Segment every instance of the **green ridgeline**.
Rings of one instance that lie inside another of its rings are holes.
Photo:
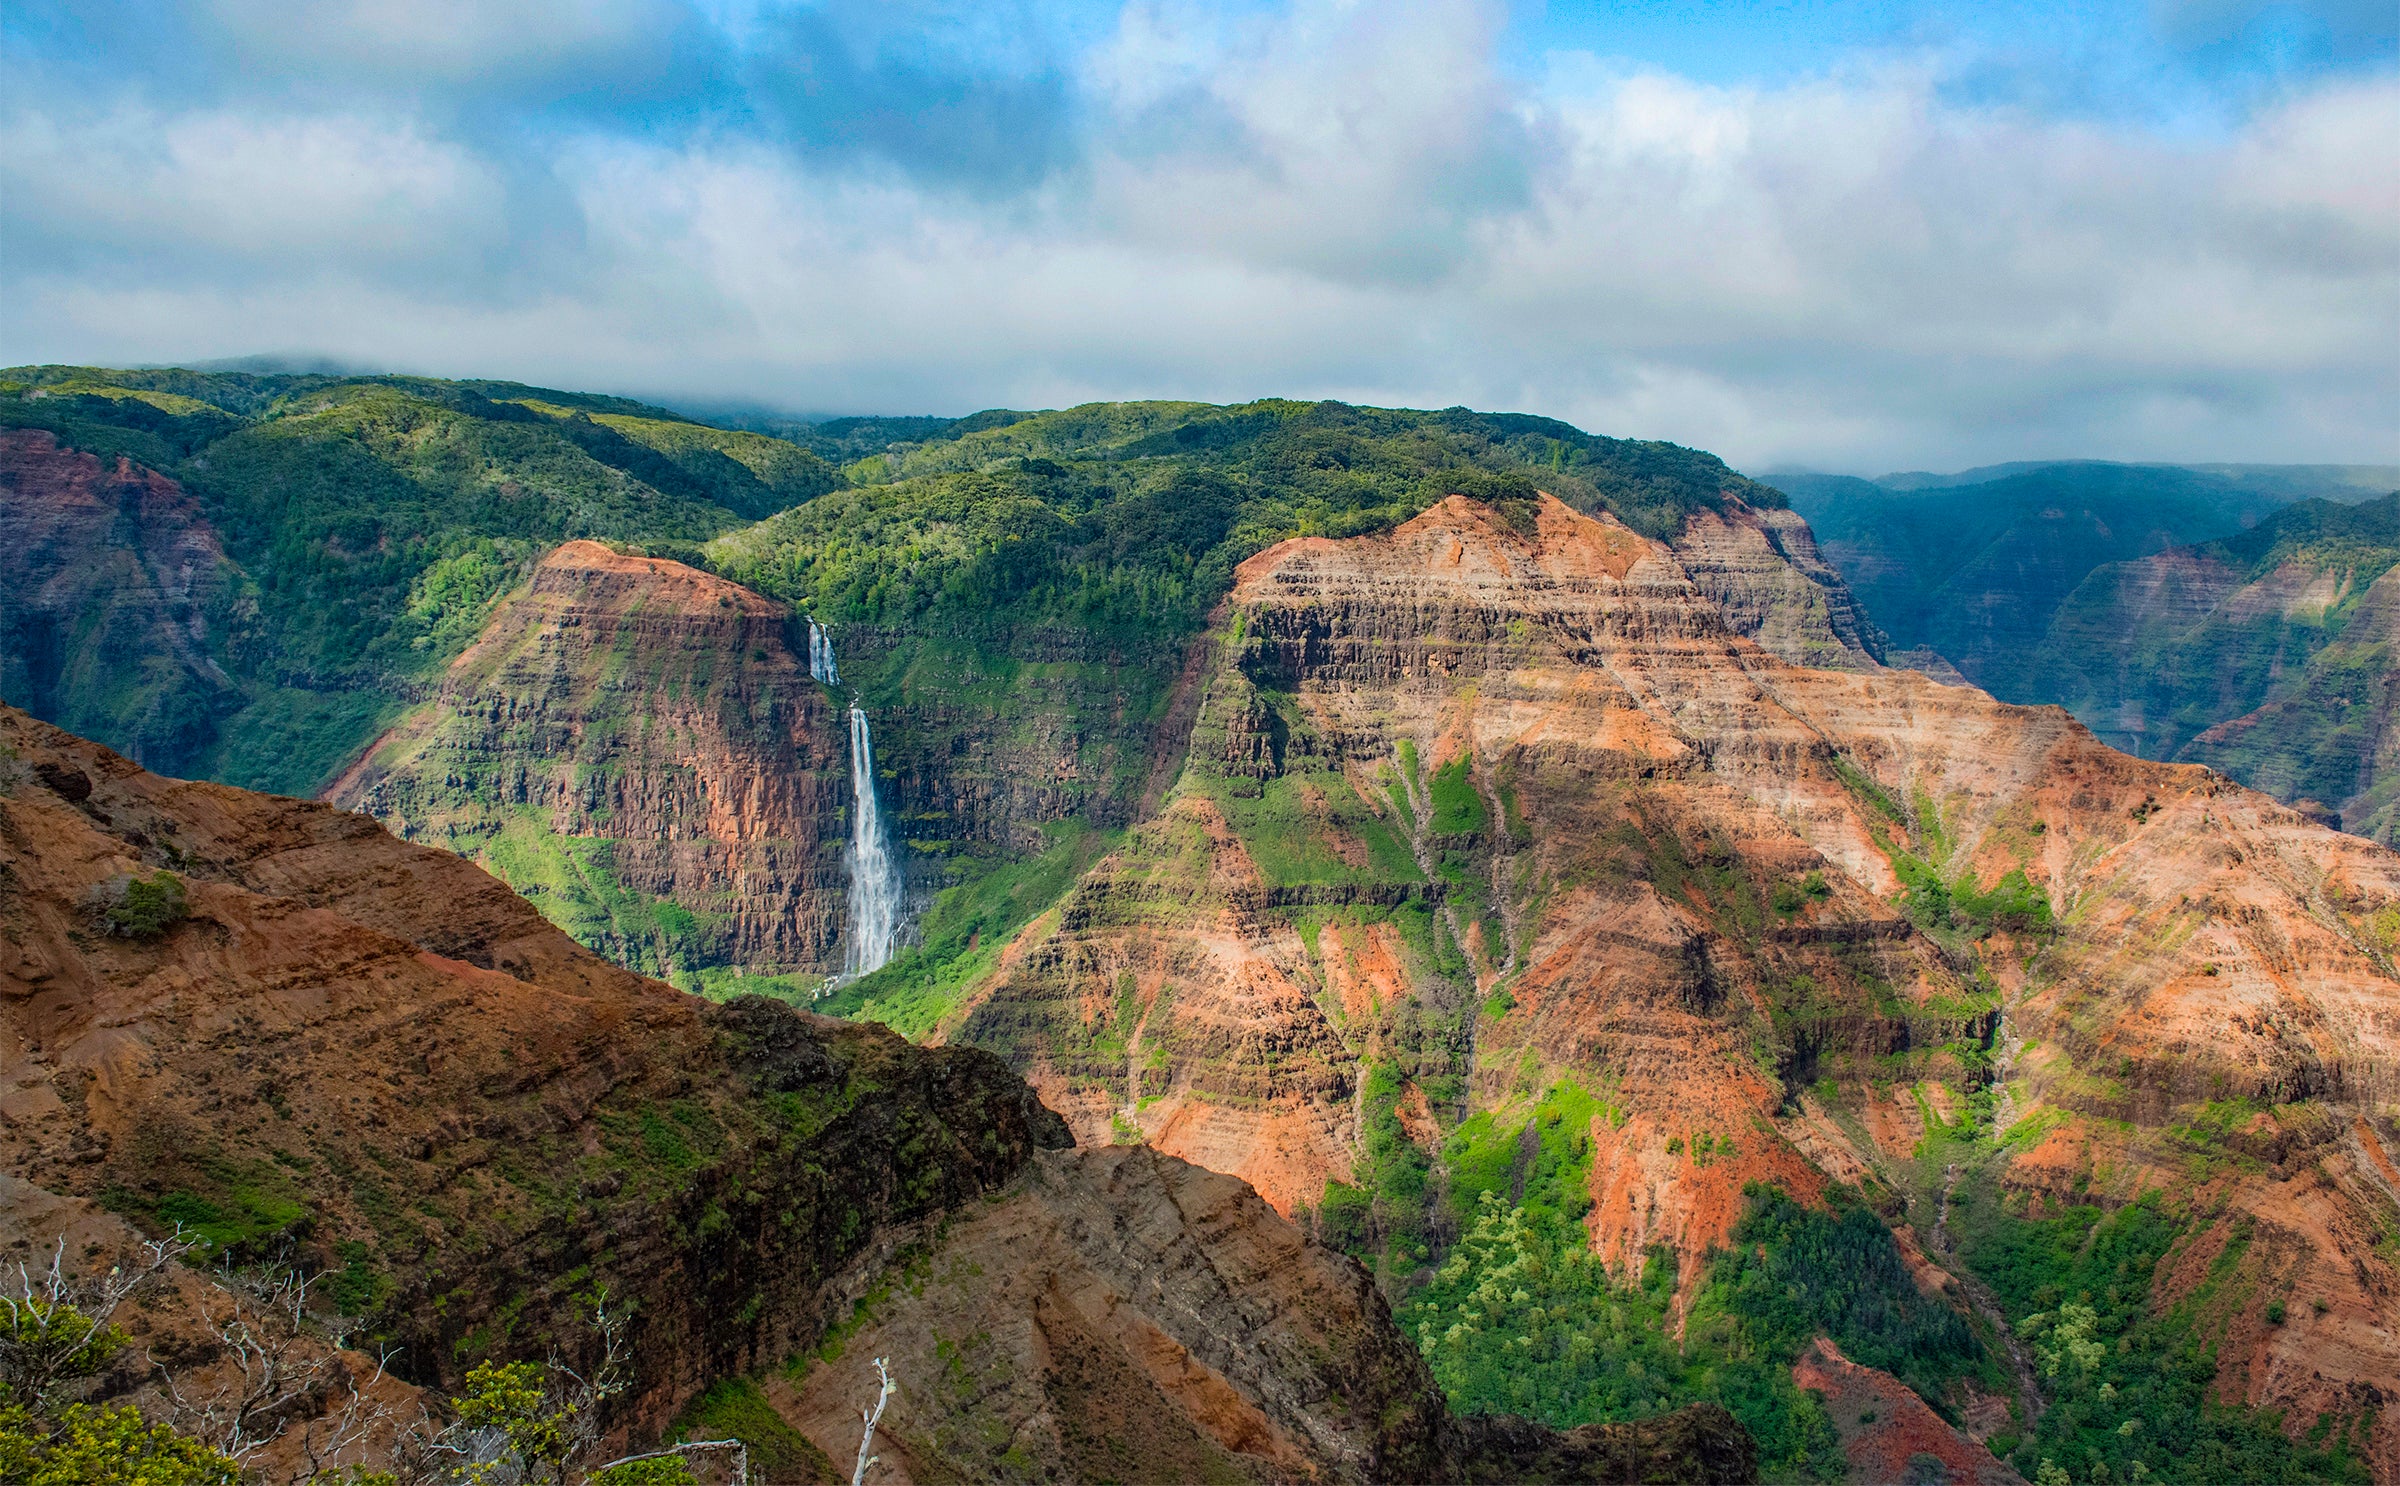
[[[1049,413],[720,427],[621,398],[482,381],[32,367],[0,373],[0,427],[48,429],[68,446],[146,464],[184,484],[230,559],[194,600],[207,654],[196,658],[158,622],[122,635],[71,633],[77,617],[15,614],[0,641],[0,686],[11,701],[166,771],[292,794],[315,794],[432,684],[549,545],[580,536],[711,567],[835,626],[849,694],[871,711],[895,821],[913,854],[949,858],[960,881],[1049,858],[1061,817],[1085,832],[1122,828],[1175,772],[1161,733],[1184,654],[1246,555],[1293,534],[1341,536],[1386,529],[1454,490],[1518,509],[1536,485],[1661,536],[1732,494],[1769,506],[1783,500],[1695,450],[1602,438],[1538,417],[1287,402],[1098,404]],[[670,905],[638,904],[610,881],[602,857],[528,842],[519,856],[571,931],[609,952],[686,970]],[[929,923],[924,949],[857,994],[891,1001],[895,1019],[930,1025],[942,1008],[918,981],[960,958]],[[1262,844],[1291,807],[1287,787],[1236,806]],[[966,794],[998,803],[977,819],[950,814],[940,801]],[[1376,839],[1379,874],[1408,871],[1404,846]],[[1305,877],[1324,863],[1278,860],[1268,845],[1265,865]],[[92,575],[93,592],[131,581],[113,569]],[[112,664],[78,667],[62,657],[106,652]]]
[[[82,615],[12,614],[0,668],[10,700],[168,771],[285,793],[312,794],[366,745],[474,635],[542,548],[581,536],[695,552],[697,543],[841,484],[838,471],[805,450],[761,435],[714,429],[635,402],[490,383],[41,367],[0,375],[0,427],[49,430],[66,446],[146,464],[182,483],[222,540],[231,568],[202,578],[206,662],[195,662],[163,630],[111,636],[110,665],[79,668],[93,636],[28,628],[81,623]]]

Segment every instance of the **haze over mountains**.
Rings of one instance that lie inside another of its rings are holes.
[[[1803,1479],[2400,1480],[2400,1169],[2400,863],[2393,837],[2392,624],[2400,506],[2370,471],[2057,465],[1873,481],[1739,475],[1709,454],[1522,415],[1301,403],[1143,403],[729,430],[623,400],[489,382],[38,367],[0,384],[0,671],[8,737],[10,1174],[141,1227],[196,1208],[364,1275],[358,1301],[427,1387],[561,1336],[571,1287],[605,1273],[650,1307],[642,1382],[614,1423],[631,1440],[697,1427],[729,1387],[832,1460],[855,1423],[841,1346],[892,1356],[911,1383],[886,1426],[908,1476],[1232,1479],[1607,1478],[1630,1470]],[[888,966],[845,980],[863,797],[889,822],[908,922]],[[189,914],[138,937],[91,927],[108,894],[166,872]],[[369,1113],[345,1081],[425,1060]],[[327,799],[360,817],[157,774]]]
[[[2008,465],[1947,476],[1905,473],[1873,481],[1789,471],[1773,476],[1815,528],[1826,552],[1905,663],[1965,678],[2007,700],[2062,704],[2113,745],[2148,757],[2196,760],[2389,844],[2394,761],[2400,743],[2389,650],[2396,589],[2379,581],[2400,559],[2399,468],[2376,466],[2137,466],[2091,463]]]

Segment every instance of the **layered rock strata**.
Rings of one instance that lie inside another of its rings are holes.
[[[1704,511],[1689,517],[1671,547],[1679,563],[1733,631],[1753,640],[1770,653],[1793,664],[1847,670],[1873,670],[1882,659],[1882,641],[1841,576],[1823,556],[1805,519],[1790,509],[1757,508],[1729,497],[1722,512]]]
[[[439,844],[483,861],[587,943],[626,964],[656,972],[713,964],[818,971],[839,967],[846,884],[841,856],[849,799],[846,720],[810,674],[785,607],[675,561],[622,555],[581,540],[552,551],[448,670],[435,697],[410,713],[326,791],[328,800],[375,815],[403,838]]]
[[[1132,1138],[1250,1175],[1267,1194],[1302,1204],[1317,1173],[1355,1170],[1371,1108],[1356,1070],[1380,1066],[1405,1082],[1392,1114],[1428,1150],[1471,1108],[1503,1117],[1561,1078],[1602,1100],[1589,1132],[1593,1246],[1629,1271],[1659,1242],[1695,1261],[1726,1238],[1755,1179],[1807,1196],[1833,1178],[1875,1186],[1907,1161],[1921,1123],[1864,1139],[1805,1114],[1819,1080],[1860,1080],[1887,1058],[1960,1092],[1977,1079],[1948,1049],[1998,1049],[2004,1129],[2039,1113],[2051,1135],[2009,1154],[2003,1184],[2035,1203],[2174,1184],[2171,1129],[2210,1101],[2257,1100],[2278,1173],[2317,1172],[2304,1186],[2238,1163],[2210,1168],[2199,1247],[2272,1230],[2281,1281],[2327,1292],[2328,1314],[2359,1321],[2332,1349],[2245,1318],[2222,1353],[2229,1395],[2295,1412],[2353,1411],[2400,1380],[2400,1339],[2384,1324],[2396,1277],[2373,1239],[2400,1211],[2381,1163],[2400,1071],[2400,859],[2193,766],[2149,763],[2112,751],[2057,709],[2011,707],[1909,672],[1796,668],[1737,633],[1671,549],[1549,500],[1524,511],[1453,498],[1385,537],[1285,542],[1242,566],[1176,802],[1014,945],[955,1032],[1025,1067],[1087,1139]],[[2374,1448],[2389,1475],[2396,1437],[2385,1428]],[[1238,1060],[1216,1025],[1246,1029]]]

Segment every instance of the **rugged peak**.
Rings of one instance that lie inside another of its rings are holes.
[[[669,559],[623,555],[593,541],[571,541],[549,553],[446,672],[435,697],[413,709],[327,791],[333,801],[371,813],[404,836],[447,846],[489,865],[579,939],[634,967],[662,974],[708,964],[819,971],[833,966],[842,924],[840,846],[847,795],[845,728],[793,643],[789,610],[741,586]]]
[[[578,539],[556,547],[533,568],[530,593],[561,598],[582,609],[600,613],[620,612],[652,603],[665,606],[688,622],[705,621],[712,607],[747,622],[784,623],[789,611],[782,605],[730,581],[670,559],[620,553],[599,542]]]

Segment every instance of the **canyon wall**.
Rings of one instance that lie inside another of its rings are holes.
[[[2243,1236],[2249,1299],[2222,1317],[2222,1387],[2256,1405],[2352,1417],[2400,1380],[2392,1266],[2375,1241],[2396,1215],[2385,1159],[2400,1082],[2400,859],[2201,769],[2128,758],[2055,709],[2014,707],[1904,671],[1797,668],[1736,633],[1671,548],[1557,503],[1452,499],[1383,537],[1284,542],[1239,569],[1184,773],[1163,813],[1020,935],[944,1026],[1019,1066],[1085,1140],[1134,1139],[1244,1177],[1294,1211],[1368,1186],[1395,1129],[1439,1160],[1445,1132],[1479,1111],[1503,1122],[1566,1079],[1598,1099],[1588,1132],[1591,1246],[1630,1275],[1659,1243],[1695,1262],[1726,1240],[1754,1180],[1809,1197],[1834,1183],[1892,1194],[1892,1216],[1946,1224],[1950,1190],[1912,1166],[1930,1131],[1975,1093],[1996,1098],[1994,1190],[2025,1212],[2174,1192],[2204,1254]],[[2195,1124],[2229,1100],[2256,1113],[2238,1142],[2272,1158],[2188,1160]],[[2261,1320],[2271,1286],[2321,1297],[2323,1321],[2287,1329]],[[2395,1434],[2377,1424],[2373,1458],[2392,1472]],[[1405,1286],[1410,1255],[1386,1251],[1387,1283]],[[2163,1306],[2200,1272],[2161,1274]]]
[[[621,556],[596,542],[570,542],[548,554],[445,673],[434,696],[407,715],[326,791],[329,800],[373,814],[404,838],[437,844],[482,861],[579,938],[622,963],[659,974],[706,964],[823,972],[839,967],[846,883],[842,861],[849,799],[847,722],[810,674],[788,610],[738,586],[669,560]]]
[[[46,430],[0,430],[0,696],[82,732],[115,738],[130,755],[164,771],[185,772],[207,751],[223,718],[245,702],[217,656],[239,578],[200,505],[173,480],[127,460],[64,447]]]

